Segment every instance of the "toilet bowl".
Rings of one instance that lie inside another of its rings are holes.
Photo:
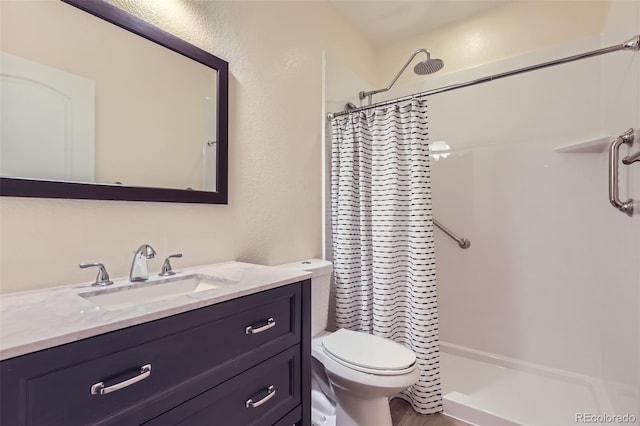
[[[336,426],[392,426],[389,405],[389,397],[395,395],[418,381],[420,373],[415,360],[415,355],[410,349],[389,340],[367,334],[344,329],[340,329],[333,333],[322,333],[312,339],[312,356],[322,364],[336,402]]]
[[[295,268],[312,272],[311,284],[312,312],[312,355],[314,359],[312,366],[312,425],[317,426],[392,426],[389,405],[389,397],[395,395],[418,381],[420,374],[414,353],[407,347],[384,338],[365,333],[342,329],[332,332],[325,330],[327,324],[330,286],[331,262],[314,259],[283,265],[281,267]]]

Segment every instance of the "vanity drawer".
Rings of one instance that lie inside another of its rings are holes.
[[[128,342],[127,348],[62,367],[59,364],[65,353],[56,348],[2,362],[2,424],[21,425],[62,425],[66,426],[94,424],[138,425],[236,375],[250,367],[300,342],[300,286],[289,286],[266,292],[270,297],[257,294],[199,310],[212,312],[212,321],[202,321],[202,312],[196,317],[190,312],[71,344],[64,347],[77,347],[74,353],[82,353],[83,348],[94,350],[92,341],[108,350],[111,343],[116,347],[124,345],[123,340]],[[193,326],[181,325],[178,332],[145,342],[149,335],[164,330],[175,330],[174,321],[184,322],[191,319]],[[5,410],[6,404],[16,405],[9,415]],[[226,314],[221,317],[215,314],[222,309]],[[101,381],[104,394],[98,394]],[[132,347],[138,340],[144,343]],[[248,305],[250,309],[240,310]]]
[[[145,426],[164,426],[171,425],[194,426],[229,426],[272,425],[300,404],[301,398],[300,355],[300,347],[296,346],[273,357],[162,415],[145,424]]]

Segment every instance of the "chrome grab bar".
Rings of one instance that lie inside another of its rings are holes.
[[[630,217],[634,214],[634,199],[629,199],[623,202],[620,200],[619,191],[618,173],[619,157],[619,149],[622,144],[632,145],[634,140],[634,130],[631,128],[616,138],[611,144],[609,152],[609,201],[613,206]],[[634,156],[625,157],[625,164],[630,164],[635,161]]]
[[[459,246],[463,249],[469,248],[471,243],[469,239],[465,238],[461,238],[459,237],[449,229],[445,226],[440,223],[435,219],[433,219],[433,224],[440,229],[446,234],[457,242]]]

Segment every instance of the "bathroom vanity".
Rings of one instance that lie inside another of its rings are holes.
[[[310,281],[304,272],[233,262],[181,272],[182,276],[211,277],[214,270],[218,285],[206,290],[131,305],[95,303],[95,296],[139,290],[127,282],[116,283],[113,289],[97,289],[82,285],[6,295],[1,298],[0,354],[2,358],[0,377],[0,423],[4,425],[174,425],[310,425]],[[150,280],[145,287],[166,283]],[[30,312],[36,318],[26,318]]]

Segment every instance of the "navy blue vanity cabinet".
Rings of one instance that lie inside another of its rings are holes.
[[[0,364],[0,420],[2,426],[147,425],[209,425],[232,426],[296,424],[302,426],[310,426],[310,281],[307,280],[71,343],[6,360]]]

